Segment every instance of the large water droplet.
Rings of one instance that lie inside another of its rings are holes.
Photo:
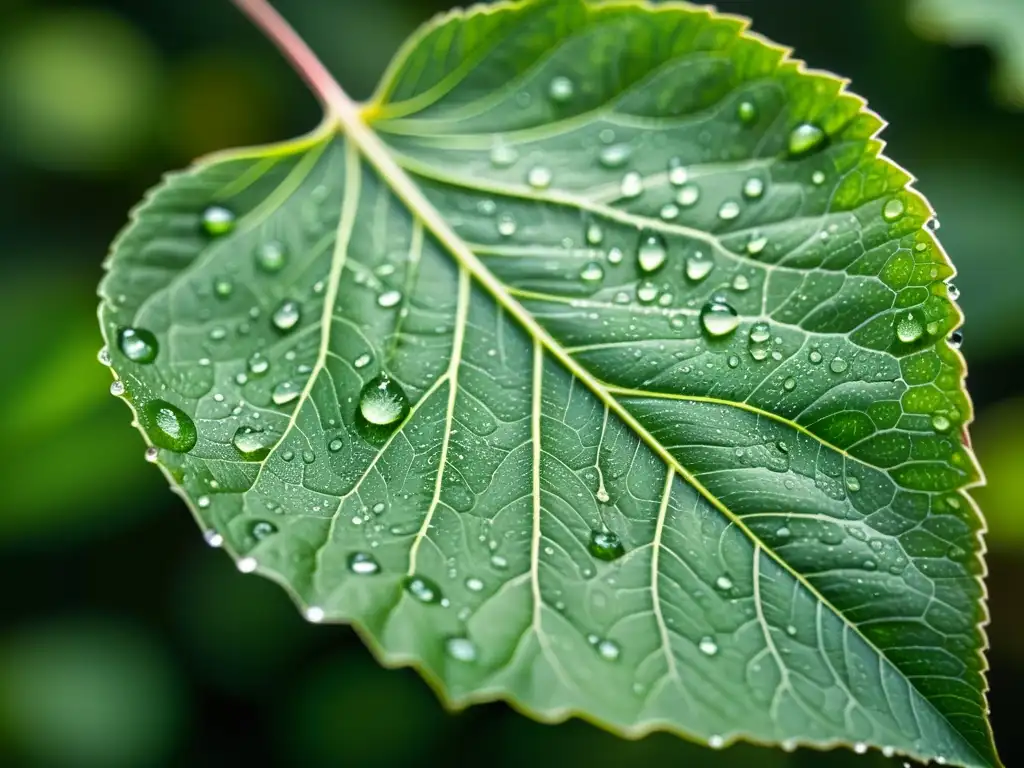
[[[299,305],[295,300],[284,300],[274,312],[271,319],[274,327],[281,332],[286,333],[294,329],[298,324],[301,318],[301,313]]]
[[[359,405],[359,411],[362,417],[370,424],[378,426],[386,426],[395,424],[405,417],[409,410],[408,399],[400,386],[387,376],[381,374],[372,379],[365,384],[360,394]]]
[[[679,158],[672,158],[669,163],[668,176],[669,182],[674,186],[682,186],[688,179],[688,171]]]
[[[790,155],[797,156],[807,154],[823,146],[827,137],[821,128],[810,123],[802,123],[794,128],[790,133],[788,139],[788,150]]]
[[[751,342],[758,343],[763,343],[768,341],[771,337],[770,329],[767,323],[759,322],[751,326],[749,333],[749,338]]]
[[[897,321],[896,328],[896,333],[899,340],[905,343],[911,343],[917,341],[922,335],[924,331],[922,324],[915,318],[913,314],[908,312]]]
[[[535,166],[529,170],[527,177],[527,181],[529,185],[535,189],[545,189],[550,186],[553,177],[550,169],[544,166]]]
[[[892,222],[897,220],[902,217],[905,211],[905,206],[903,202],[897,198],[893,198],[886,202],[882,209],[883,218],[887,221]]]
[[[234,229],[236,222],[236,218],[234,213],[225,207],[217,205],[213,205],[205,209],[202,215],[202,226],[204,231],[209,235],[215,237],[225,235],[229,233]]]
[[[598,559],[606,561],[612,561],[617,559],[625,554],[625,549],[621,541],[617,535],[610,531],[604,530],[593,530],[589,541],[588,548],[591,554]]]
[[[650,281],[643,281],[638,285],[637,292],[637,298],[640,303],[645,304],[651,303],[658,297],[659,289],[657,285]]]
[[[701,322],[706,332],[712,336],[717,337],[725,336],[735,331],[741,321],[735,309],[723,301],[716,299],[705,304],[702,309],[700,315]]]
[[[258,246],[255,251],[255,258],[257,266],[263,271],[272,274],[280,271],[285,265],[287,261],[286,251],[282,243],[275,241],[268,241]]]
[[[641,236],[637,254],[638,264],[642,272],[652,273],[664,266],[667,256],[667,251],[664,239],[656,232],[644,232]]]
[[[848,369],[848,365],[846,361],[842,359],[837,357],[830,362],[829,366],[832,371],[836,373],[843,373]]]
[[[381,308],[391,308],[397,305],[402,300],[402,295],[400,291],[396,290],[388,290],[383,292],[378,296],[377,303]]]
[[[447,640],[445,644],[446,653],[452,658],[458,661],[469,663],[475,661],[477,657],[477,649],[474,643],[466,637],[452,637]]]
[[[724,575],[720,576],[716,579],[716,587],[723,591],[727,591],[733,588],[733,583],[731,579]]]
[[[285,405],[297,399],[301,393],[301,388],[296,382],[289,380],[278,383],[273,389],[271,396],[273,403],[280,406]]]
[[[691,281],[698,282],[706,278],[714,268],[715,264],[714,260],[699,253],[686,258],[684,269],[686,277]]]
[[[251,528],[251,535],[258,541],[267,538],[277,532],[278,528],[272,523],[268,521],[256,521]]]
[[[738,203],[730,200],[723,203],[718,212],[718,217],[724,221],[734,220],[740,215],[741,209]]]
[[[620,192],[623,197],[628,198],[634,198],[640,195],[643,190],[643,178],[639,172],[635,171],[630,171],[623,175],[620,185]]]
[[[681,187],[676,196],[676,201],[682,208],[689,208],[696,204],[700,196],[700,189],[696,184],[688,183]]]
[[[429,604],[436,604],[440,602],[442,597],[441,589],[436,583],[426,577],[418,576],[407,576],[403,581],[403,586],[406,591],[417,600],[422,603]]]
[[[709,636],[702,637],[698,644],[698,649],[704,654],[708,656],[713,656],[717,654],[719,649],[714,639]]]
[[[159,349],[159,345],[155,335],[145,329],[127,327],[119,330],[117,339],[118,347],[124,356],[136,363],[145,364],[151,363],[156,359]]]
[[[563,76],[556,76],[550,81],[548,94],[551,100],[560,103],[564,103],[570,100],[574,93],[574,86],[573,82],[570,78]]]
[[[116,380],[111,383],[109,390],[111,394],[116,397],[122,396],[125,392],[126,388],[123,382],[119,380]]]
[[[195,423],[184,411],[168,402],[158,399],[145,403],[140,412],[141,421],[152,443],[159,447],[179,453],[186,453],[196,445],[198,435]]]
[[[595,646],[599,655],[604,659],[608,661],[614,661],[619,658],[621,651],[619,646],[614,642],[608,639],[598,640]]]
[[[581,280],[590,283],[596,283],[601,281],[604,276],[604,271],[602,266],[597,262],[592,261],[585,264],[579,273]]]
[[[622,144],[618,144],[602,148],[599,154],[599,161],[601,165],[609,169],[622,167],[628,161],[632,151],[628,145]]]
[[[748,199],[758,199],[763,195],[765,187],[764,181],[758,177],[749,177],[744,184],[742,191],[744,196]]]
[[[347,564],[349,571],[358,575],[372,575],[377,574],[380,570],[380,566],[373,556],[367,553],[361,552],[354,552],[348,556]]]
[[[274,437],[263,429],[246,425],[236,429],[232,439],[233,445],[246,461],[259,461],[267,457],[275,442]]]
[[[500,142],[494,144],[490,151],[490,160],[493,166],[500,168],[506,168],[515,164],[518,159],[518,152],[513,146]]]
[[[746,250],[749,255],[755,256],[761,253],[768,243],[768,238],[764,236],[758,236],[760,237],[755,237],[748,241],[746,245]]]

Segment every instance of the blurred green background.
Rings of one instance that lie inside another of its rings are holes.
[[[715,754],[661,733],[638,742],[622,742],[578,720],[556,728],[534,724],[500,703],[449,716],[413,672],[381,670],[348,628],[309,626],[277,586],[236,573],[225,553],[206,548],[188,512],[143,457],[127,408],[108,395],[109,373],[97,363],[96,287],[107,245],[126,220],[126,212],[162,174],[216,148],[288,138],[311,128],[320,118],[314,102],[276,53],[225,0],[0,1],[0,357],[0,423],[6,438],[0,444],[0,570],[4,575],[0,621],[0,765],[16,768],[144,768],[148,766],[354,766],[465,759],[490,765],[651,765],[796,767],[899,765],[878,756],[801,751],[791,755],[743,746]],[[753,15],[757,31],[795,48],[813,66],[843,73],[891,124],[887,153],[914,173],[940,215],[942,239],[960,271],[970,389],[978,411],[973,437],[991,486],[977,493],[990,523],[991,695],[996,738],[1007,766],[1024,764],[1024,734],[1015,726],[1024,679],[1024,623],[1019,586],[1024,580],[1024,364],[1024,112],[995,96],[993,55],[979,44],[951,47],[911,30],[904,0],[722,0],[720,9]],[[355,97],[367,97],[397,46],[419,24],[446,7],[444,0],[279,0],[278,4]]]

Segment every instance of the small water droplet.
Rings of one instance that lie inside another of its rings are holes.
[[[621,144],[604,147],[599,154],[599,163],[603,166],[610,169],[622,167],[629,159],[632,153],[631,148],[627,145]]]
[[[445,646],[446,653],[452,658],[458,661],[469,663],[477,660],[477,649],[474,643],[466,637],[452,637],[447,639]]]
[[[814,185],[818,186],[823,185],[826,179],[826,176],[824,172],[820,170],[817,170],[812,173],[811,180]]]
[[[405,417],[409,410],[409,405],[407,397],[399,385],[385,375],[381,374],[367,382],[360,393],[359,406],[360,413],[365,420],[372,425],[385,426],[395,424]]]
[[[947,283],[947,295],[951,300],[956,301],[960,296],[960,291],[955,284],[951,283]]]
[[[347,562],[347,566],[350,572],[359,575],[372,575],[377,574],[380,570],[380,565],[372,555],[362,552],[355,552],[349,555]]]
[[[724,745],[724,738],[721,736],[716,734],[710,736],[708,740],[708,744],[710,748],[715,749],[721,749]]]
[[[963,333],[959,329],[951,333],[948,338],[948,343],[951,348],[956,349],[960,349],[963,342]]]
[[[527,177],[527,181],[529,185],[535,189],[545,189],[549,187],[552,181],[552,173],[550,169],[544,166],[535,166],[529,170]]]
[[[517,223],[514,217],[510,214],[505,213],[498,218],[497,225],[497,229],[499,234],[504,237],[509,237],[515,234],[517,227]]]
[[[273,389],[271,394],[271,398],[274,404],[279,406],[287,404],[297,399],[301,393],[301,389],[298,384],[290,380],[286,380],[276,385]]]
[[[905,205],[899,198],[893,198],[886,202],[883,207],[882,214],[884,219],[889,222],[895,221],[902,217],[905,211]]]
[[[746,125],[750,125],[757,120],[758,114],[757,107],[753,102],[744,100],[737,105],[737,116],[742,123]]]
[[[746,250],[748,255],[755,256],[761,253],[767,244],[768,240],[767,237],[761,236],[757,237],[753,237],[746,245]]]
[[[258,564],[254,557],[246,557],[237,561],[236,566],[239,571],[246,574],[254,572],[257,568]]]
[[[168,402],[158,399],[145,403],[140,412],[140,420],[153,444],[159,447],[179,453],[186,453],[194,447],[198,438],[198,433],[194,422],[184,411]]]
[[[948,431],[952,425],[949,418],[942,414],[936,414],[932,416],[931,422],[934,429],[938,432],[943,433]]]
[[[159,457],[159,452],[156,447],[150,446],[145,450],[144,457],[147,462],[154,463],[158,461]]]
[[[700,188],[695,184],[689,183],[682,186],[676,196],[676,201],[682,208],[690,208],[698,202],[700,195]]]
[[[847,476],[846,481],[846,485],[847,489],[851,492],[856,492],[860,490],[861,486],[860,482],[858,478],[854,476]]]
[[[750,285],[748,278],[742,274],[736,274],[732,282],[732,288],[737,291],[745,291],[749,289]]]
[[[634,198],[640,195],[643,190],[643,178],[639,172],[635,171],[630,171],[623,175],[620,185],[620,192],[623,198]]]
[[[251,528],[251,534],[257,541],[265,539],[274,534],[278,531],[277,526],[270,522],[266,521],[256,521]]]
[[[200,509],[205,509],[210,507],[211,501],[210,497],[206,495],[203,495],[198,497],[196,501],[197,505]]]
[[[611,531],[603,530],[592,530],[588,548],[591,554],[598,559],[606,561],[612,561],[617,559],[625,554],[625,548],[618,536]]]
[[[434,582],[426,577],[416,576],[407,576],[403,581],[403,586],[406,591],[417,600],[422,603],[429,604],[436,604],[440,602],[442,598],[442,594],[439,586]]]
[[[758,199],[764,194],[765,186],[763,180],[758,177],[750,177],[745,181],[742,191],[743,195],[748,199]]]
[[[924,334],[924,329],[921,323],[915,318],[913,314],[908,312],[899,319],[896,325],[896,333],[899,340],[904,343],[911,343],[916,341]]]
[[[824,145],[827,137],[823,130],[819,127],[810,123],[802,123],[794,128],[790,133],[788,139],[788,150],[790,155],[795,157],[807,154],[818,149]]]
[[[507,559],[503,556],[497,554],[493,554],[490,558],[491,565],[498,570],[504,570],[508,567],[508,563]]]
[[[735,368],[739,366],[740,361],[739,357],[735,355],[731,355],[727,360],[727,364],[729,368]]]
[[[600,282],[604,276],[604,271],[602,266],[597,262],[591,261],[584,265],[579,274],[581,280],[591,283]]]
[[[214,237],[226,235],[234,229],[236,222],[236,218],[234,213],[225,207],[217,205],[213,205],[205,209],[202,215],[202,228],[208,235]]]
[[[378,296],[377,303],[381,308],[391,308],[397,305],[402,300],[402,295],[400,291],[396,290],[388,290],[383,292]]]
[[[706,257],[703,254],[699,253],[686,259],[684,267],[685,274],[688,279],[694,282],[698,282],[706,278],[714,268],[715,264],[714,260]]]
[[[500,142],[493,145],[490,151],[490,160],[493,166],[500,168],[506,168],[515,164],[518,159],[518,152],[513,146]]]
[[[724,575],[720,576],[716,579],[716,587],[721,590],[726,591],[732,589],[733,583],[731,579]]]
[[[111,383],[109,390],[111,394],[116,397],[122,396],[125,391],[125,386],[123,382],[119,380],[116,380]]]
[[[105,345],[97,352],[97,359],[100,364],[109,367],[111,364],[111,359],[109,349]]]
[[[623,251],[620,248],[614,247],[609,250],[607,257],[609,264],[615,265],[620,264],[624,257]]]
[[[267,373],[270,367],[269,360],[257,351],[249,359],[247,363],[247,368],[250,374],[255,377],[261,376]]]
[[[237,428],[233,436],[232,443],[246,461],[260,461],[268,455],[275,442],[274,437],[261,428],[246,425]]]
[[[749,333],[749,338],[751,342],[758,343],[763,343],[768,341],[771,337],[770,329],[767,323],[759,322],[751,326]]]
[[[466,578],[465,585],[471,592],[478,592],[482,591],[484,587],[484,583],[481,579],[474,577]]]
[[[793,391],[796,386],[796,380],[791,377],[785,379],[783,383],[783,387],[785,391]]]
[[[660,234],[653,232],[646,232],[641,234],[637,254],[638,264],[642,272],[652,273],[664,266],[667,258],[667,251],[664,239]]]
[[[573,82],[570,78],[563,76],[556,76],[550,81],[548,93],[552,101],[559,103],[564,103],[569,101],[572,97],[574,93],[574,86]]]
[[[227,298],[233,293],[233,284],[229,279],[223,278],[218,278],[214,280],[213,291],[216,296],[220,298]]]
[[[659,291],[657,285],[650,281],[644,281],[637,287],[637,298],[640,303],[646,304],[650,304],[657,298]]]
[[[280,332],[285,333],[294,329],[298,324],[301,318],[301,313],[299,305],[296,301],[290,300],[284,300],[277,308],[272,315],[271,320],[274,327]]]
[[[258,268],[267,273],[275,273],[280,271],[285,265],[287,260],[286,251],[282,243],[275,241],[268,241],[258,246],[255,251],[255,258]]]
[[[203,534],[204,540],[209,547],[218,548],[223,545],[223,538],[219,533],[214,530],[206,530]]]
[[[718,300],[712,300],[704,305],[700,314],[701,322],[706,332],[715,338],[727,335],[735,331],[741,321],[735,309],[725,302]]]
[[[853,751],[857,754],[865,754],[867,751],[867,745],[862,742],[856,742],[853,746]]]
[[[667,203],[660,209],[659,216],[666,221],[671,221],[679,216],[680,210],[678,206],[672,203]]]
[[[818,350],[813,350],[809,353],[808,360],[813,364],[820,364],[823,359],[822,355]]]
[[[669,161],[668,174],[668,178],[671,185],[679,187],[685,184],[689,176],[688,171],[679,158],[675,157]]]
[[[938,219],[932,216],[925,224],[926,229],[932,232],[938,231],[940,229],[941,225]]]
[[[734,201],[725,201],[721,206],[718,212],[718,217],[724,221],[733,220],[739,216],[741,209],[738,203]]]
[[[716,655],[719,649],[714,639],[709,636],[702,637],[698,644],[698,649],[704,654],[708,656],[712,656]]]
[[[587,228],[585,236],[587,243],[591,245],[599,245],[603,240],[604,236],[604,232],[600,224],[596,222],[591,222]]]
[[[846,371],[848,367],[847,361],[837,357],[830,362],[829,367],[834,373],[842,373]]]
[[[618,645],[612,641],[607,639],[599,641],[596,645],[597,652],[604,660],[613,661],[618,659],[620,655],[620,649]]]
[[[154,334],[144,329],[127,327],[119,330],[117,338],[118,342],[118,347],[122,354],[130,360],[137,363],[144,364],[152,363],[156,359],[159,349],[159,344]]]

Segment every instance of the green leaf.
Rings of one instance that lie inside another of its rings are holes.
[[[1016,0],[915,0],[909,7],[910,21],[921,35],[958,44],[983,44],[989,46],[1001,61],[994,85],[1000,99],[1009,105],[1024,108],[1024,5]]]
[[[353,622],[385,664],[414,664],[453,707],[500,697],[546,722],[578,714],[631,737],[665,728],[716,747],[741,739],[786,746],[845,744],[969,766],[997,766],[985,705],[981,519],[967,491],[981,476],[963,435],[971,416],[962,357],[946,340],[962,319],[943,282],[954,271],[926,224],[932,213],[905,171],[880,155],[879,120],[832,75],[808,72],[782,50],[745,31],[745,21],[687,5],[553,1],[493,5],[447,16],[423,28],[399,53],[373,102],[358,111],[262,0],[239,1],[296,61],[329,109],[322,127],[296,142],[218,155],[170,177],[148,197],[114,247],[102,289],[101,319],[120,381],[159,462],[214,543],[224,543],[244,572],[256,571],[283,584],[311,621]]]

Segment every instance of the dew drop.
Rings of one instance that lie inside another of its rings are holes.
[[[716,587],[722,591],[726,591],[732,589],[733,583],[729,577],[722,575],[724,576],[719,576],[716,580]]]
[[[197,505],[200,509],[204,509],[209,508],[211,502],[210,497],[206,495],[203,495],[198,497],[196,501]]]
[[[235,214],[224,206],[214,205],[205,209],[202,215],[202,227],[206,234],[213,237],[222,236],[229,233],[234,229],[236,221]]]
[[[733,369],[739,366],[740,361],[739,357],[735,355],[732,355],[728,358],[727,363],[728,367]]]
[[[960,296],[960,291],[956,285],[952,283],[947,283],[947,295],[951,300],[956,301]]]
[[[668,221],[673,220],[679,216],[680,210],[678,206],[672,203],[667,203],[660,210],[659,215],[663,220]]]
[[[749,333],[749,340],[754,343],[763,343],[768,341],[771,336],[770,329],[767,323],[759,322],[751,326]]]
[[[936,414],[932,416],[931,423],[933,428],[938,432],[943,433],[948,431],[952,426],[949,418],[941,414]]]
[[[252,573],[257,569],[258,564],[254,557],[246,557],[237,561],[236,566],[241,573]]]
[[[948,338],[948,343],[951,348],[956,349],[960,349],[963,342],[963,332],[958,330],[951,333]]]
[[[466,588],[473,592],[478,592],[482,591],[484,587],[484,583],[481,579],[474,577],[466,578],[465,584]]]
[[[748,241],[746,245],[746,250],[749,255],[755,256],[761,253],[764,249],[768,242],[767,237],[761,236],[759,237],[755,237]]]
[[[886,202],[883,207],[882,214],[884,219],[889,222],[895,221],[902,217],[905,211],[905,205],[899,198],[893,198]]]
[[[682,186],[676,196],[676,201],[682,208],[690,208],[698,202],[700,195],[700,188],[695,184],[689,183]]]
[[[209,547],[218,548],[223,545],[223,538],[220,534],[213,530],[205,530],[203,534],[204,540]]]
[[[152,443],[157,446],[178,453],[186,453],[194,447],[198,438],[198,432],[192,419],[181,409],[163,400],[156,399],[146,403],[140,411],[140,419]]]
[[[637,298],[640,303],[646,304],[650,304],[657,298],[659,291],[657,285],[650,281],[644,281],[637,287]]]
[[[817,170],[812,173],[811,180],[814,185],[818,186],[823,185],[826,179],[826,176],[824,172],[819,170]]]
[[[598,262],[592,261],[584,265],[579,274],[581,280],[590,283],[596,283],[601,281],[604,276],[604,271],[602,266]]]
[[[563,76],[557,76],[552,79],[549,85],[548,93],[552,101],[559,103],[564,103],[569,101],[572,97],[574,93],[574,84],[570,78]]]
[[[407,397],[399,385],[385,375],[381,374],[367,382],[360,393],[359,406],[360,413],[365,420],[372,425],[383,426],[394,424],[400,421],[409,412],[409,405]]]
[[[847,488],[850,492],[856,492],[860,490],[861,486],[860,482],[858,478],[854,476],[848,476],[845,483]]]
[[[497,229],[499,234],[504,237],[509,237],[515,234],[517,227],[517,223],[514,217],[510,214],[505,213],[498,218],[497,225]]]
[[[632,153],[632,149],[627,145],[621,144],[604,147],[600,152],[598,158],[600,163],[603,167],[611,169],[621,167],[626,164]]]
[[[284,300],[277,308],[272,315],[271,320],[274,327],[279,331],[283,333],[289,332],[297,326],[300,320],[301,316],[300,308],[297,302],[293,300]]]
[[[317,606],[310,606],[305,610],[304,615],[307,620],[312,623],[321,623],[325,617],[325,613],[324,609]]]
[[[144,364],[152,363],[158,355],[159,345],[155,335],[145,329],[126,327],[118,330],[118,347],[122,354],[130,360],[137,363]]]
[[[924,334],[924,329],[919,321],[909,312],[898,320],[896,327],[896,333],[899,340],[904,343],[911,343],[916,341]]]
[[[610,640],[605,639],[600,641],[596,644],[596,648],[599,655],[604,659],[610,661],[614,661],[618,659],[620,655],[620,648],[617,644]]]
[[[278,272],[283,269],[287,261],[286,251],[282,243],[275,241],[268,241],[258,246],[255,251],[255,260],[258,268],[267,273],[273,274]]]
[[[587,243],[591,245],[598,245],[603,241],[604,235],[604,231],[598,222],[591,222],[588,226],[585,235]]]
[[[535,189],[545,189],[549,187],[552,181],[552,173],[550,169],[544,166],[535,166],[529,170],[527,177],[527,181],[529,185]]]
[[[732,282],[732,288],[737,291],[745,291],[749,289],[750,285],[748,278],[742,274],[736,274]]]
[[[623,177],[620,184],[620,192],[623,198],[634,198],[639,196],[643,190],[643,178],[639,172],[635,171],[629,171]]]
[[[653,232],[642,233],[637,253],[638,264],[641,271],[648,274],[656,271],[665,265],[667,257],[666,243],[660,234]]]
[[[442,598],[442,594],[439,586],[434,582],[426,577],[416,576],[407,576],[403,581],[403,587],[410,595],[420,602],[426,604],[436,604],[440,602]]]
[[[158,461],[159,457],[159,452],[156,447],[150,446],[145,450],[144,457],[147,462],[154,463]]]
[[[452,637],[447,639],[445,646],[446,653],[452,658],[458,661],[468,663],[477,660],[477,649],[474,643],[466,637]]]
[[[710,748],[715,749],[721,749],[724,745],[724,738],[721,736],[716,734],[710,736],[708,740],[708,744]]]
[[[791,377],[784,379],[783,385],[783,389],[788,392],[794,390],[796,386],[796,380]]]
[[[717,654],[719,649],[714,639],[709,636],[702,637],[698,644],[698,649],[704,654],[708,656],[713,656]]]
[[[249,359],[247,363],[248,373],[255,377],[262,376],[268,372],[270,365],[268,360],[257,351]]]
[[[246,425],[236,429],[232,439],[233,445],[246,461],[260,461],[268,455],[275,442],[272,436],[263,429]]]
[[[258,541],[265,539],[274,534],[278,531],[277,526],[270,522],[266,521],[256,521],[251,528],[251,535]]]
[[[354,360],[353,364],[356,369],[361,369],[368,365],[372,359],[370,354],[364,353],[358,357]]]
[[[714,337],[721,337],[734,332],[740,323],[740,319],[735,309],[725,302],[718,300],[712,300],[704,305],[700,314],[701,322],[706,332]]]
[[[867,751],[867,745],[863,742],[856,742],[853,746],[853,751],[857,754],[865,754]]]
[[[225,278],[219,278],[214,280],[213,291],[216,296],[220,298],[227,298],[232,294],[234,286],[232,282]]]
[[[381,308],[391,308],[397,305],[402,300],[402,295],[400,291],[396,290],[388,290],[383,292],[378,296],[377,303]]]
[[[106,346],[102,346],[97,355],[97,359],[100,364],[109,367],[111,364],[111,359],[109,350]]]
[[[620,248],[614,247],[609,250],[607,257],[609,264],[616,265],[622,262],[624,255],[623,251]]]
[[[681,162],[679,158],[672,158],[669,163],[668,174],[669,183],[675,186],[680,187],[686,183],[689,175],[687,169]]]
[[[802,123],[794,128],[790,133],[788,139],[788,150],[790,155],[795,157],[807,154],[818,149],[824,145],[827,137],[823,130],[819,127],[810,123]]]
[[[816,365],[821,363],[823,358],[822,354],[816,350],[812,350],[809,354],[808,358],[811,363]]]
[[[125,386],[123,382],[119,380],[116,380],[111,383],[109,390],[111,395],[118,397],[122,396],[125,392]]]
[[[846,371],[848,367],[847,361],[837,357],[830,362],[829,367],[834,373],[842,373]]]
[[[604,530],[592,530],[588,548],[591,554],[596,558],[605,561],[612,561],[622,557],[625,553],[625,549],[621,541],[617,535],[610,531]]]
[[[685,274],[688,279],[694,282],[698,282],[706,278],[713,269],[715,264],[714,260],[706,257],[701,254],[697,254],[686,259],[684,267]]]
[[[493,145],[490,151],[490,161],[493,166],[500,168],[506,168],[515,164],[518,160],[518,152],[513,146],[500,142]]]
[[[274,404],[280,406],[285,405],[297,399],[301,393],[300,387],[294,381],[286,380],[276,385],[273,389],[271,394],[271,398]]]
[[[758,114],[757,107],[753,102],[744,100],[737,107],[737,116],[742,123],[746,125],[750,125],[757,120]]]
[[[380,570],[380,565],[372,555],[362,552],[352,552],[347,559],[347,566],[349,571],[358,575],[372,575],[377,574]]]
[[[737,218],[741,211],[739,204],[734,201],[725,201],[721,206],[718,213],[719,218],[725,221],[733,220]]]
[[[744,197],[751,200],[760,198],[763,195],[765,187],[763,180],[757,177],[750,177],[745,181],[742,191]]]

